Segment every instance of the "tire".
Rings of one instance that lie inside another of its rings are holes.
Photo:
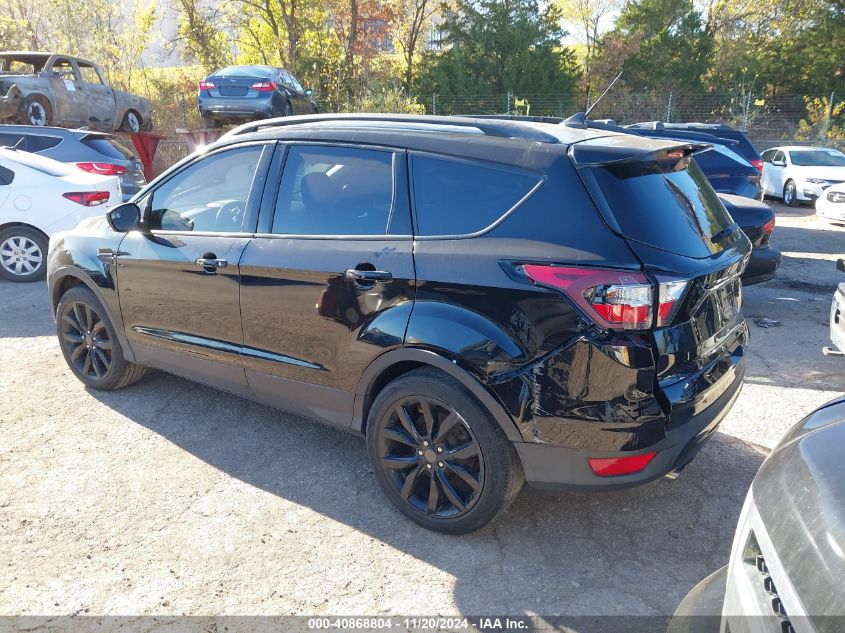
[[[56,327],[62,353],[73,374],[87,387],[104,391],[111,391],[123,388],[136,382],[144,375],[146,368],[125,360],[119,340],[106,312],[92,291],[86,287],[79,286],[72,288],[61,297],[56,312]]]
[[[125,132],[136,133],[141,131],[143,127],[143,122],[141,116],[133,110],[128,110],[125,114],[121,123],[120,130]]]
[[[292,107],[289,101],[285,101],[283,107],[281,116],[286,117],[291,116],[293,113]]]
[[[33,228],[21,226],[8,228],[0,233],[0,276],[14,282],[32,282],[41,280],[46,276],[48,245],[48,239],[41,233]]]
[[[480,528],[493,520],[507,508],[522,487],[524,474],[514,447],[492,417],[457,380],[436,370],[420,368],[391,381],[379,394],[369,412],[366,435],[368,455],[377,480],[384,493],[400,512],[424,528],[447,534],[464,534]]]
[[[23,124],[41,127],[50,125],[52,121],[52,112],[49,102],[45,97],[38,95],[30,95],[23,101],[21,113],[21,120]]]
[[[787,180],[784,186],[783,193],[783,201],[787,206],[794,207],[798,206],[800,202],[798,199],[796,186],[793,180]]]

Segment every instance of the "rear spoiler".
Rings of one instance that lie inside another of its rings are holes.
[[[74,130],[74,137],[78,140],[83,141],[95,139],[113,139],[115,135],[104,132],[83,129]]]
[[[573,143],[568,150],[570,158],[577,167],[597,166],[639,161],[645,162],[674,157],[685,157],[708,149],[712,146],[707,144],[687,142],[683,143],[646,138],[634,135],[613,135],[598,137]]]

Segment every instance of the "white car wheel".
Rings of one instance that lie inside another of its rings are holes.
[[[10,229],[0,234],[0,272],[4,278],[14,281],[32,281],[43,278],[46,266],[46,247],[42,244],[44,240],[36,236],[31,230],[23,229]]]
[[[45,106],[39,101],[33,101],[26,105],[26,113],[29,124],[35,126],[46,126],[48,122],[48,115]]]

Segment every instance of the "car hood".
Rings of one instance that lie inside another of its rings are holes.
[[[764,463],[753,482],[751,492],[755,505],[788,576],[809,615],[845,614],[845,597],[839,589],[845,574],[845,460],[842,455],[845,444],[845,398],[840,398],[822,407],[803,420],[791,430]]]
[[[819,167],[807,166],[792,166],[791,170],[796,177],[803,178],[808,178],[812,177],[830,180],[845,181],[845,167],[831,166],[823,166]]]

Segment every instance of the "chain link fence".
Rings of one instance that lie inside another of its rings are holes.
[[[632,93],[615,90],[600,101],[590,114],[591,119],[611,119],[621,125],[647,121],[724,123],[746,131],[760,151],[772,146],[789,143],[845,147],[842,130],[832,127],[839,98],[835,94],[808,96],[797,94],[771,96],[719,93],[710,94]],[[578,99],[551,94],[522,94],[511,92],[503,94],[483,95],[430,95],[417,97],[429,114],[459,115],[504,113],[540,116],[566,117],[585,108],[586,104]]]

